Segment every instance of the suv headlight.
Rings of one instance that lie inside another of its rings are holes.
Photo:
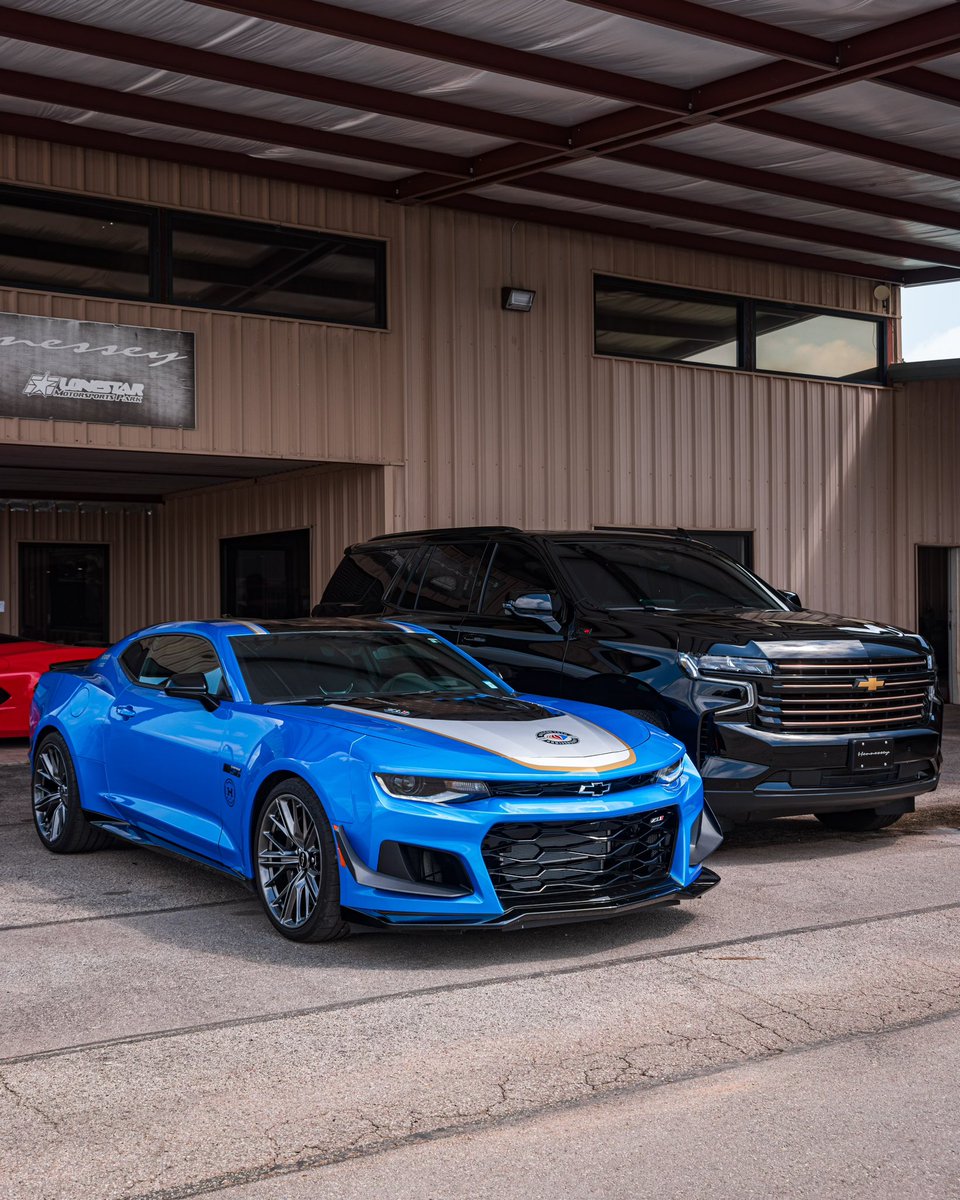
[[[745,675],[772,675],[772,665],[768,659],[738,656],[709,654],[699,656],[682,654],[678,657],[684,670],[692,679],[702,674]]]
[[[662,785],[668,785],[676,784],[681,778],[683,774],[684,760],[681,758],[674,763],[657,771],[655,777],[656,782]]]
[[[416,776],[412,775],[376,774],[375,778],[380,787],[392,797],[436,804],[461,802],[490,796],[489,789],[484,781],[475,781]]]

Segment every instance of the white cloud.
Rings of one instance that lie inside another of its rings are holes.
[[[929,337],[904,347],[904,360],[916,362],[939,359],[960,358],[960,323]]]

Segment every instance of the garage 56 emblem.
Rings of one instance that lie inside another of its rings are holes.
[[[571,734],[564,731],[554,730],[547,730],[536,733],[537,738],[552,745],[571,745],[579,742],[579,738]]]

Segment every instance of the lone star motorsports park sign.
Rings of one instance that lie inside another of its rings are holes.
[[[0,313],[0,416],[39,419],[54,419],[166,427],[195,428],[194,334],[187,332]]]

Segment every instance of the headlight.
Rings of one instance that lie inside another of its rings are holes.
[[[683,775],[683,758],[676,762],[668,766],[657,771],[655,777],[656,781],[662,785],[669,785],[677,783]]]
[[[695,679],[701,674],[768,675],[772,673],[772,665],[767,659],[726,655],[706,655],[698,656],[683,654],[679,657],[681,665],[688,675]]]
[[[437,778],[408,775],[386,775],[376,774],[375,778],[382,789],[392,797],[438,804],[460,802],[489,796],[489,789],[483,781],[475,781]]]

